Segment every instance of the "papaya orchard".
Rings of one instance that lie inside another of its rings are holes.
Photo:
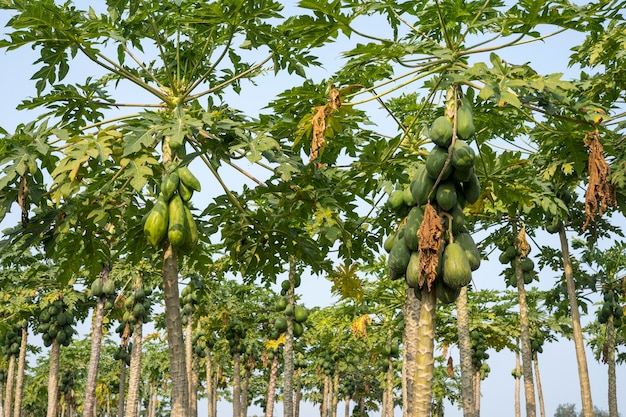
[[[522,357],[512,374],[523,382],[526,416],[537,415],[538,357],[550,341],[573,338],[577,365],[580,397],[585,417],[593,415],[586,347],[608,364],[607,400],[611,414],[617,415],[616,372],[623,343],[624,266],[621,256],[603,257],[593,251],[615,243],[611,253],[619,253],[624,191],[623,91],[623,4],[438,2],[372,3],[309,1],[294,5],[272,1],[160,2],[110,1],[87,10],[71,3],[0,1],[7,25],[0,46],[10,58],[32,47],[31,66],[23,71],[19,95],[3,125],[23,116],[26,122],[0,130],[0,216],[3,220],[0,324],[4,415],[100,414],[103,409],[135,417],[140,403],[147,404],[144,414],[195,417],[204,395],[210,416],[217,415],[218,398],[230,398],[234,415],[243,415],[256,400],[270,416],[279,391],[285,416],[296,417],[301,403],[318,405],[323,417],[335,415],[341,400],[352,415],[382,414],[439,415],[458,406],[466,417],[480,414],[481,379],[497,378],[501,368],[487,364],[502,350]],[[304,302],[314,280],[326,278],[336,304],[321,308],[319,299]],[[48,366],[25,362],[37,341],[48,359]],[[543,46],[570,36],[582,38],[567,48]],[[543,50],[567,55],[540,59]],[[143,325],[151,320],[154,326],[144,338]],[[85,375],[77,369],[89,362]]]

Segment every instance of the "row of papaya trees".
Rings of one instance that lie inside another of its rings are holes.
[[[459,348],[461,406],[466,417],[480,414],[479,377],[491,342],[470,302],[484,262],[500,258],[505,284],[517,289],[519,347],[526,416],[537,415],[535,356],[546,338],[530,320],[534,301],[525,288],[549,269],[558,271],[559,281],[541,306],[553,318],[571,317],[584,417],[594,415],[580,311],[587,291],[602,299],[598,334],[609,364],[609,410],[617,416],[615,354],[623,339],[622,257],[603,258],[601,246],[621,234],[625,182],[623,2],[614,0],[580,5],[567,2],[434,1],[368,2],[309,0],[295,5],[273,1],[220,0],[213,2],[112,0],[85,10],[69,2],[0,0],[9,20],[0,48],[8,52],[30,45],[34,49],[34,92],[17,105],[36,119],[0,132],[0,216],[11,223],[2,241],[3,290],[2,328],[8,344],[6,373],[16,377],[7,379],[5,401],[20,413],[29,328],[37,332],[49,353],[46,416],[58,416],[60,392],[70,392],[77,375],[60,373],[61,351],[72,346],[78,323],[90,323],[90,346],[81,415],[90,417],[99,412],[98,393],[113,387],[99,383],[106,337],[114,321],[120,342],[113,359],[130,365],[127,388],[118,385],[118,409],[136,416],[141,398],[143,327],[155,310],[156,294],[163,312],[157,324],[167,342],[168,412],[173,417],[192,417],[196,414],[199,356],[212,375],[212,352],[198,348],[213,343],[199,334],[205,311],[234,295],[222,277],[236,275],[242,282],[267,287],[286,276],[268,345],[283,345],[283,408],[286,416],[293,417],[297,399],[294,340],[309,335],[307,311],[295,301],[298,281],[311,274],[330,278],[335,292],[356,299],[363,310],[351,320],[351,334],[366,339],[371,313],[368,296],[358,290],[364,273],[395,284],[400,293],[402,322],[392,314],[381,355],[391,358],[400,342],[403,414],[412,416],[437,414],[435,340],[448,340]],[[218,321],[228,345],[234,416],[241,416],[250,400],[247,373],[254,373],[246,342],[251,328],[233,318],[236,305],[227,307]],[[520,63],[514,53],[567,38],[568,34],[584,38],[544,73],[531,58]],[[336,411],[339,351],[332,352],[318,368],[325,381],[320,401],[323,414]],[[448,339],[438,317],[444,305],[456,307],[457,326]],[[341,65],[325,80],[318,70],[336,63],[334,54],[341,55]],[[239,110],[262,96],[260,114]],[[559,236],[557,247],[542,244],[544,231]],[[321,335],[301,351],[309,358],[311,346],[329,346]],[[388,361],[385,387],[395,386],[392,361]],[[395,396],[387,391],[381,404],[390,414]],[[356,380],[354,388],[375,392],[376,384]],[[278,355],[274,351],[269,377],[278,376]],[[572,247],[587,254],[584,263],[569,254]],[[244,315],[255,317],[269,311],[253,306]],[[366,396],[360,396],[359,414],[367,413]],[[149,397],[147,409],[158,407],[158,397]],[[275,395],[275,384],[267,383],[267,399]],[[573,246],[567,233],[576,233],[580,240]],[[213,388],[224,381],[205,378]],[[266,96],[264,86],[280,90]]]

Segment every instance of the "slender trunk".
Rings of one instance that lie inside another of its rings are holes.
[[[12,406],[13,402],[13,393],[14,389],[15,373],[16,357],[13,353],[9,358],[9,361],[7,371],[7,380],[5,390],[5,404],[4,417],[11,417]]]
[[[171,390],[171,412],[170,417],[188,417],[189,406],[187,373],[186,368],[183,336],[181,318],[181,312],[178,285],[178,266],[176,249],[170,245],[168,240],[165,238],[165,247],[162,270],[167,335],[170,366]]]
[[[148,417],[156,417],[157,392],[157,390],[154,383],[150,381],[149,396],[148,413]]]
[[[532,353],[531,349],[528,310],[523,274],[521,267],[521,259],[518,255],[515,259],[515,272],[517,281],[518,297],[518,301],[520,313],[520,335],[523,379],[524,383],[524,387],[526,410],[526,417],[536,417],[536,409],[535,392],[533,378]]]
[[[233,417],[240,417],[241,413],[241,355],[238,351],[233,354],[233,378],[232,382],[233,396]]]
[[[212,355],[211,348],[207,347],[206,350],[205,360],[206,376],[206,381],[207,403],[207,417],[213,417],[213,409],[214,405],[213,396],[213,378],[212,359]]]
[[[247,361],[246,366],[244,382],[242,386],[242,417],[247,417],[249,405],[249,392],[250,382],[252,374],[254,367],[254,362],[251,355]]]
[[[538,363],[538,356],[536,351],[533,356],[533,361],[535,376],[536,388],[538,397],[540,413],[541,417],[547,417],[546,414],[544,401],[543,392],[541,384],[539,368]]]
[[[126,380],[127,366],[125,360],[121,359],[120,361],[120,374],[119,385],[118,404],[118,408],[117,412],[118,417],[125,417],[125,409],[126,387]]]
[[[2,379],[0,376],[0,416],[4,416],[4,392],[4,384]]]
[[[91,329],[91,349],[84,397],[83,414],[84,417],[96,417],[96,389],[100,357],[103,335],[103,327],[105,311],[105,297],[99,297],[97,302]],[[104,265],[100,275],[103,283],[108,281],[109,277],[109,270],[108,265]]]
[[[573,269],[569,253],[568,241],[564,227],[560,227],[559,234],[564,266],[564,273],[566,281],[570,306],[570,311],[572,320],[573,332],[580,384],[580,387],[583,417],[594,417],[594,413],[592,401],[590,383],[583,336],[573,274]]]
[[[60,355],[60,344],[55,337],[52,341],[49,363],[49,374],[47,392],[48,396],[47,417],[56,417],[57,414],[58,404],[59,369]]]
[[[344,413],[344,417],[349,417],[350,415],[350,403],[351,397],[350,395],[346,395],[344,399],[345,403]]]
[[[300,413],[300,405],[302,397],[302,386],[300,372],[296,371],[294,375],[295,386],[294,391],[294,417],[299,417]]]
[[[415,370],[414,392],[415,400],[415,415],[420,416],[429,416],[431,411],[432,397],[432,385],[434,373],[434,341],[436,321],[436,295],[435,288],[429,291],[426,287],[422,290],[417,339],[418,345]]]
[[[275,392],[278,374],[278,353],[276,353],[272,360],[270,371],[270,375],[269,379],[267,396],[266,401],[265,413],[265,417],[272,417],[273,413],[275,398]]]
[[[331,393],[331,399],[330,403],[331,407],[330,414],[331,417],[337,417],[338,396],[339,386],[339,364],[336,362],[333,377],[333,383]]]
[[[472,377],[473,383],[472,382],[473,406],[474,411],[473,415],[476,417],[480,417],[480,395],[481,383],[480,370],[475,370]]]
[[[329,406],[328,404],[329,400],[330,382],[330,378],[329,376],[325,374],[324,377],[323,391],[321,409],[321,417],[329,417]]]
[[[284,417],[294,417],[293,394],[294,353],[294,317],[290,315],[287,319],[286,339],[283,349],[283,380],[283,413]],[[295,307],[295,297],[294,293],[296,269],[296,256],[290,256],[289,261],[289,273],[288,278],[290,285],[286,295],[288,304]]]
[[[388,417],[393,417],[394,413],[394,406],[393,387],[394,366],[392,357],[390,356],[388,359],[388,364],[386,376],[386,383],[385,398],[384,411],[382,415]]]
[[[456,301],[457,313],[457,326],[458,342],[460,354],[462,405],[464,417],[472,417],[477,416],[477,410],[479,409],[474,402],[475,395],[472,382],[472,378],[476,371],[473,368],[471,353],[471,345],[469,316],[467,287],[462,287],[461,291]]]
[[[24,379],[26,364],[26,356],[28,345],[28,326],[22,329],[20,351],[18,360],[17,377],[15,389],[15,398],[13,416],[16,417],[21,417],[21,410],[23,393],[24,383]]]
[[[126,413],[127,417],[135,417],[139,416],[139,409],[141,376],[142,354],[142,343],[143,339],[142,335],[143,325],[143,317],[138,317],[135,323],[132,339],[132,344],[130,365],[129,374],[128,391],[126,403]]]
[[[515,417],[521,417],[521,370],[520,354],[518,349],[515,353],[516,364],[515,371],[515,390],[514,394],[515,400]]]
[[[615,356],[616,342],[616,338],[613,313],[611,314],[608,319],[606,326],[606,362],[608,365],[608,395],[609,417],[619,417],[617,402],[616,377],[616,360]]]
[[[193,323],[192,316],[188,314],[187,323],[185,327],[185,360],[187,373],[188,385],[189,411],[189,417],[197,417],[197,372],[194,368],[193,341]]]
[[[407,290],[407,295],[403,309],[403,313],[405,325],[403,336],[402,363],[402,389],[403,417],[411,417],[415,416],[414,384],[416,360],[417,356],[417,339],[419,315],[421,303],[415,294],[413,290]]]
[[[214,378],[212,386],[213,387],[212,396],[213,408],[212,406],[213,411],[213,415],[210,417],[217,417],[217,401],[218,397],[217,392],[219,379],[219,375],[218,372],[215,372],[213,378]],[[221,374],[221,367],[219,364],[217,369],[218,369]]]

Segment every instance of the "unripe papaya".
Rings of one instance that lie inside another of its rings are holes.
[[[192,197],[194,191],[186,185],[181,181],[178,186],[178,192],[184,202],[185,202],[189,201]]]
[[[454,242],[446,246],[443,256],[443,280],[445,284],[454,289],[468,285],[471,281],[471,268],[469,260],[462,246],[458,242]]]
[[[467,105],[460,107],[457,111],[457,135],[464,139],[469,139],[474,133],[475,129],[473,119],[473,114],[471,109]]]
[[[168,205],[165,199],[160,197],[155,204],[147,216],[144,223],[144,232],[148,241],[152,246],[157,247],[159,246],[167,231],[168,227]]]
[[[183,204],[184,208],[187,229],[185,235],[185,241],[181,249],[187,253],[191,252],[197,243],[198,239],[198,232],[196,223],[194,218],[187,204]]]
[[[178,172],[174,171],[167,175],[163,181],[161,189],[161,193],[163,197],[166,201],[170,200],[177,189],[179,185],[179,177]]]
[[[184,208],[184,203],[179,195],[175,195],[170,202],[168,207],[169,217],[169,223],[167,231],[168,237],[171,245],[177,248],[184,244],[188,228],[186,224],[186,216]]]
[[[453,128],[452,124],[449,119],[445,116],[440,116],[434,120],[431,126],[430,133],[430,137],[433,142],[437,145],[443,147],[448,147],[451,142],[453,134]]]
[[[98,278],[92,283],[91,288],[91,292],[94,297],[100,297],[103,293],[103,282],[101,278]]]
[[[187,166],[183,166],[178,168],[178,174],[181,182],[185,184],[188,187],[198,192],[202,191],[201,190],[201,185],[198,179],[192,173]]]

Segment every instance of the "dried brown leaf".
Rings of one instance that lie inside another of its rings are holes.
[[[616,194],[614,186],[610,181],[610,167],[604,157],[603,148],[599,140],[599,133],[597,130],[587,134],[584,140],[585,146],[589,148],[588,166],[589,174],[589,181],[585,196],[585,206],[586,220],[583,226],[583,232],[591,222],[595,220],[596,214],[602,215],[610,207],[615,207],[616,203]]]
[[[419,244],[418,249],[420,257],[420,275],[418,283],[421,289],[425,282],[430,291],[436,279],[439,259],[438,253],[443,243],[443,233],[444,229],[440,218],[436,211],[431,204],[427,204],[424,213],[424,218],[418,231],[418,236]]]

